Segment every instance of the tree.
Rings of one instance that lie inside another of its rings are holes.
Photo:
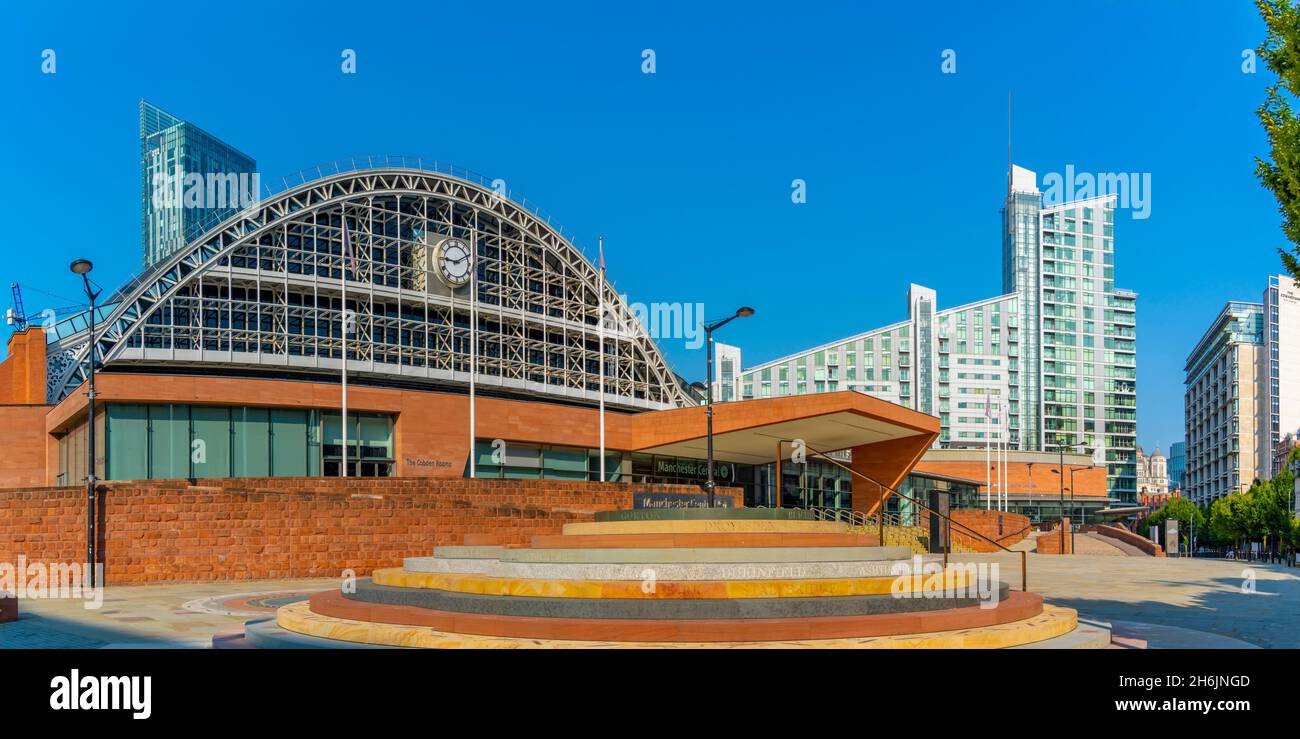
[[[1180,541],[1190,543],[1190,538],[1193,528],[1200,533],[1204,530],[1206,523],[1205,517],[1197,506],[1187,499],[1180,497],[1174,497],[1167,500],[1161,508],[1151,514],[1143,523],[1144,527],[1155,525],[1163,532],[1166,521],[1171,518],[1178,520]]]
[[[1287,271],[1300,280],[1300,124],[1291,103],[1300,93],[1300,9],[1290,0],[1256,0],[1256,5],[1267,27],[1267,38],[1256,51],[1265,64],[1277,77],[1277,81],[1267,88],[1265,101],[1256,111],[1270,143],[1269,161],[1256,156],[1256,173],[1263,185],[1272,191],[1279,205],[1283,231],[1291,244],[1291,248],[1278,250]]]

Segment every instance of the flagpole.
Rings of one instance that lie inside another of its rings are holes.
[[[346,212],[341,215],[342,225],[342,308],[342,454],[341,477],[348,477],[348,344],[347,340],[348,328],[347,283],[348,278],[347,267],[350,250],[348,229],[346,222]]]
[[[469,297],[470,317],[470,369],[469,392],[469,446],[470,452],[469,475],[472,478],[476,477],[476,429],[475,404],[477,361],[477,289],[476,285],[477,261],[477,244],[473,243],[470,247],[473,251],[470,260],[470,293]]]
[[[986,485],[986,510],[992,510],[992,498],[993,494],[992,481],[992,427],[991,400],[986,400]]]
[[[605,403],[605,353],[604,334],[605,312],[604,302],[605,288],[605,269],[603,253],[603,236],[598,237],[600,269],[599,284],[599,305],[598,328],[600,355],[599,372],[599,449],[600,461],[599,466],[600,482],[606,482],[606,454]]]

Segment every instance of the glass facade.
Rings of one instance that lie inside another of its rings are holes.
[[[480,439],[476,441],[474,474],[476,478],[584,480],[600,481],[600,458],[599,449],[550,445],[531,444]],[[605,473],[607,482],[621,482],[626,480],[624,454],[606,449]],[[464,473],[467,478],[471,472],[467,462]]]
[[[171,404],[108,404],[99,418],[105,455],[99,475],[110,480],[340,475],[342,465],[341,414],[311,410]],[[393,418],[382,414],[349,413],[349,467],[351,476],[390,476],[394,471]],[[84,478],[84,424],[60,439],[60,482]]]
[[[207,227],[211,227],[240,209],[244,192],[251,199],[259,196],[254,175],[256,168],[255,160],[188,122],[171,115],[141,99],[140,104],[141,229],[143,266],[147,268],[183,246]],[[231,198],[228,175],[245,176],[235,184],[245,189]],[[197,195],[201,197],[197,203],[191,199]],[[186,197],[187,177],[189,186]]]

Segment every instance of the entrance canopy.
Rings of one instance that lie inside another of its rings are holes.
[[[854,391],[846,391],[795,397],[771,398],[714,404],[714,456],[716,460],[749,464],[770,463],[776,461],[778,441],[802,440],[810,450],[829,452],[859,448],[907,439],[914,442],[906,447],[926,448],[937,435],[939,427],[937,418]],[[640,452],[701,458],[707,455],[707,408],[698,406],[643,413],[632,418],[632,436]],[[910,449],[898,459],[906,458],[907,470],[914,462]],[[792,449],[788,442],[782,449],[784,459],[789,459]]]

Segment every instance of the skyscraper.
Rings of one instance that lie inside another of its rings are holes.
[[[1102,453],[1106,460],[1110,495],[1126,503],[1136,500],[1136,293],[1114,288],[1114,195],[1054,204],[1044,204],[1035,172],[1013,165],[1003,215],[1002,252],[1003,295],[940,311],[935,290],[912,284],[907,293],[908,320],[796,353],[743,371],[736,381],[741,399],[854,389],[940,417],[942,448],[982,448],[987,442],[1007,441],[1010,449]]]
[[[191,123],[176,117],[141,99],[139,106],[140,140],[142,265],[146,268],[159,261],[204,231],[247,205],[259,195],[255,160]]]

